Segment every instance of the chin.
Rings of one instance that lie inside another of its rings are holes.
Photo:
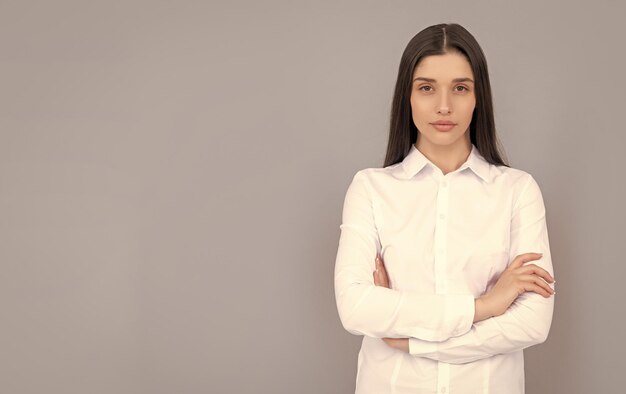
[[[427,134],[421,133],[419,138],[423,138],[425,140],[430,144],[435,145],[445,146],[454,144],[459,142],[459,140],[463,140],[464,134],[460,134],[445,132],[437,132],[437,134]]]

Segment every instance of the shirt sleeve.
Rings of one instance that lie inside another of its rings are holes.
[[[354,176],[345,196],[338,250],[336,258],[334,279],[337,308],[343,327],[352,334],[381,338],[385,337],[400,338],[413,337],[429,341],[440,341],[466,333],[471,327],[475,312],[474,295],[446,295],[422,294],[385,288],[374,284],[375,258],[381,247],[375,222],[369,182],[362,169]]]
[[[471,362],[498,354],[516,351],[544,342],[547,338],[552,319],[554,303],[554,294],[547,298],[534,292],[527,291],[518,297],[504,314],[474,323],[469,332],[463,335],[440,342],[431,342],[416,338],[409,338],[409,353],[414,356],[424,357],[444,362],[457,364]],[[545,209],[541,191],[536,181],[531,175],[516,204],[511,224],[510,262],[519,254],[530,252],[544,253],[541,259],[529,262],[541,267],[554,276],[545,215]]]

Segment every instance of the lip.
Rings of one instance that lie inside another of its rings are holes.
[[[451,130],[451,129],[457,125],[453,122],[440,120],[435,122],[431,123],[435,129],[436,128],[438,130],[443,132]]]

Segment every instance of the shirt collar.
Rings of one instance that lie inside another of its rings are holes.
[[[410,179],[423,169],[426,165],[430,165],[433,169],[438,168],[427,157],[412,144],[408,154],[401,163],[401,167],[403,170],[406,177]],[[491,179],[490,163],[486,161],[475,146],[474,144],[471,144],[472,147],[469,155],[467,159],[455,172],[459,172],[469,168],[477,175],[485,181],[489,183]]]

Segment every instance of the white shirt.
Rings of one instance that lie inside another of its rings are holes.
[[[543,268],[554,276],[545,217],[545,207],[539,186],[530,174],[519,169],[493,165],[486,161],[472,143],[471,153],[461,167],[445,175],[413,145],[403,161],[385,168],[368,168],[356,172],[347,190],[344,202],[340,237],[335,265],[335,294],[339,315],[344,328],[352,334],[364,336],[358,357],[356,394],[411,393],[524,394],[524,362],[522,349],[544,342],[551,326],[554,298],[527,291],[519,296],[504,314],[474,323],[474,300],[491,288],[508,265],[517,255],[528,252],[543,253],[543,258],[529,262]],[[382,255],[392,289],[374,285],[375,255]],[[409,338],[410,354],[390,347],[383,341],[382,337]]]

